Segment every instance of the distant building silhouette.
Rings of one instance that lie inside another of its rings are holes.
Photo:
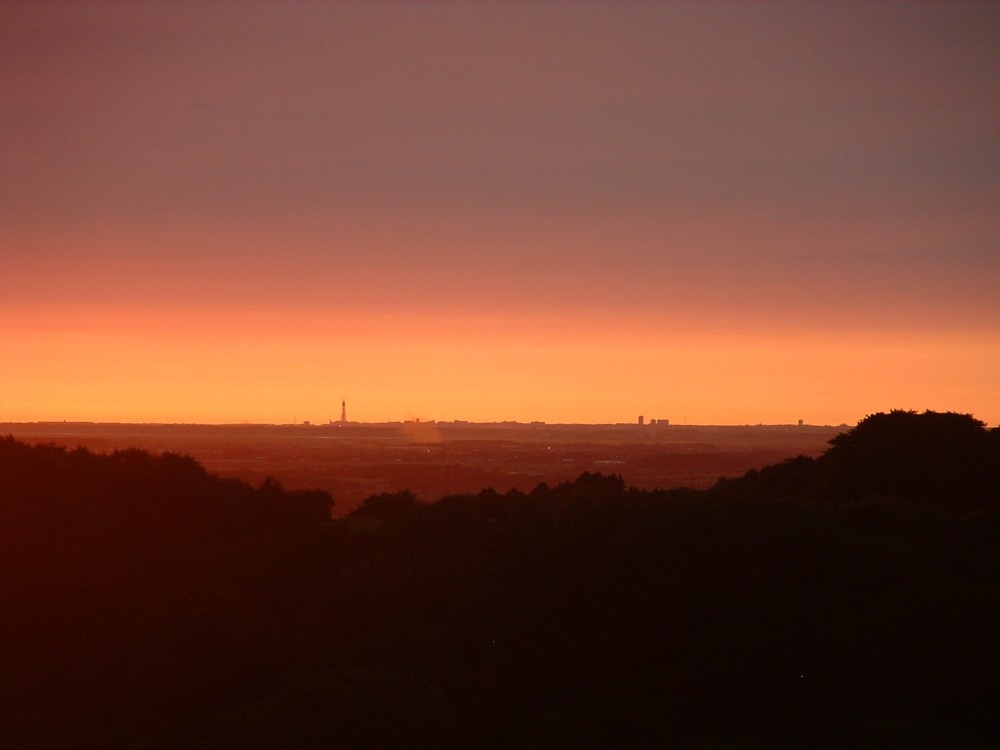
[[[342,400],[342,407],[340,419],[340,424],[347,424],[346,400]]]
[[[639,417],[638,415],[638,425],[644,425],[644,416],[640,415]]]

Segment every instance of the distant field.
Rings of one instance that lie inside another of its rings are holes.
[[[711,486],[719,477],[730,477],[798,455],[818,456],[845,426],[776,425],[742,426],[646,425],[584,425],[440,423],[405,423],[326,425],[184,425],[72,423],[0,423],[0,432],[30,442],[47,442],[102,451],[136,447],[156,452],[169,451],[191,455],[213,472],[257,483],[272,475],[290,489],[320,488],[331,492],[335,501],[334,515],[344,515],[371,494],[409,489],[428,502],[449,494],[470,493],[489,487],[501,492],[514,488],[527,492],[541,482],[557,484],[588,472],[622,475],[628,485],[644,489]]]

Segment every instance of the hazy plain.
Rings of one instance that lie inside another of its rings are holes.
[[[132,448],[191,455],[212,472],[258,484],[270,476],[290,489],[325,489],[334,496],[334,515],[344,515],[372,494],[412,490],[422,500],[433,501],[450,494],[474,493],[488,487],[503,493],[512,488],[526,492],[543,482],[552,485],[572,480],[585,472],[622,475],[628,485],[641,489],[708,488],[720,477],[730,477],[798,455],[819,456],[830,439],[847,427],[800,425],[714,426],[658,424],[575,425],[530,423],[413,422],[373,424],[263,425],[129,424],[46,422],[0,424],[0,432],[31,442],[47,442],[104,452]]]

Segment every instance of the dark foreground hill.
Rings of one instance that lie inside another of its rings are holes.
[[[634,492],[617,476],[585,474],[575,481],[524,493],[486,491],[425,504],[406,493],[372,497],[346,520],[330,520],[328,494],[286,491],[273,481],[256,488],[210,475],[191,459],[132,451],[102,455],[0,439],[0,707],[0,735],[10,747],[537,747],[980,746],[1000,743],[1000,461],[1000,434],[965,415],[897,412],[868,417],[817,459],[795,459],[703,491]]]

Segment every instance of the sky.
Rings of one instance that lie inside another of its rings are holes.
[[[411,419],[604,423],[668,418],[674,424],[852,424],[871,413],[897,408],[965,412],[995,426],[1000,417],[1000,2],[141,2],[0,2],[0,421],[286,422],[337,420],[345,398],[350,420],[375,422]]]

